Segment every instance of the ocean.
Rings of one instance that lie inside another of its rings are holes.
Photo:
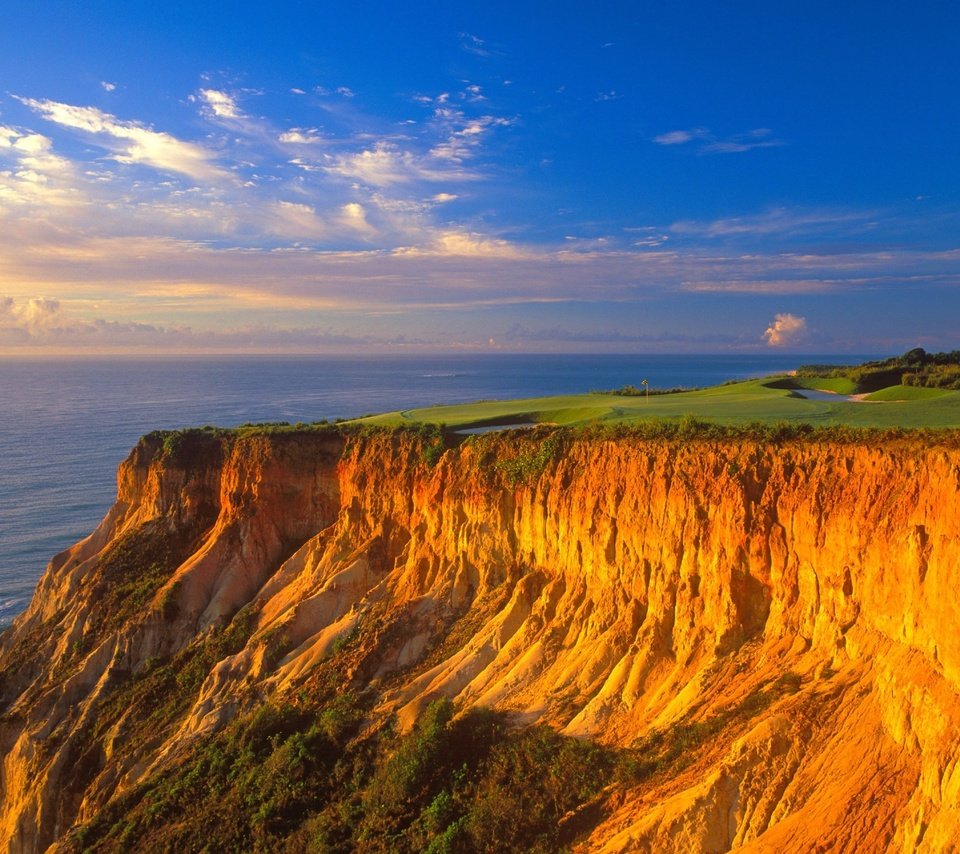
[[[310,422],[434,404],[572,393],[614,388],[648,379],[652,387],[700,386],[785,371],[804,363],[857,363],[862,358],[763,354],[753,356],[545,355],[470,355],[365,357],[265,357],[26,359],[0,359],[0,628],[26,607],[36,582],[51,557],[91,532],[114,500],[117,468],[141,435],[152,430],[211,424],[230,426],[259,421]]]

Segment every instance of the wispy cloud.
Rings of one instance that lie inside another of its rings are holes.
[[[510,119],[488,115],[467,119],[458,111],[441,109],[436,112],[437,119],[452,127],[448,139],[430,149],[430,155],[435,158],[460,163],[472,157],[480,146],[485,136],[493,129],[499,127],[509,127],[512,123]]]
[[[653,141],[661,145],[678,145],[687,143],[695,139],[699,138],[706,133],[705,129],[697,129],[689,130],[677,130],[664,133],[654,137]]]
[[[279,142],[286,144],[301,145],[317,145],[326,142],[330,142],[315,128],[293,128],[280,134],[278,137]]]
[[[822,232],[830,229],[835,233],[842,227],[845,233],[869,231],[879,214],[875,211],[850,211],[844,210],[788,208],[781,207],[746,216],[722,218],[708,221],[683,220],[673,223],[668,230],[677,235],[717,238],[743,236],[795,235]]]
[[[461,48],[465,51],[476,56],[483,57],[490,57],[492,53],[485,40],[473,34],[462,31],[459,35]]]
[[[762,127],[725,137],[719,137],[706,128],[698,127],[696,128],[675,130],[666,132],[654,137],[652,142],[665,146],[678,146],[696,142],[698,154],[718,154],[743,153],[756,149],[778,147],[786,144],[781,140],[774,138],[770,129]]]
[[[331,88],[321,85],[317,85],[313,90],[316,95],[323,96],[330,96],[337,95],[343,98],[351,99],[355,97],[355,93],[350,87],[342,85]]]
[[[354,153],[329,156],[331,162],[323,168],[329,173],[377,187],[384,187],[418,181],[436,182],[454,180],[474,180],[478,175],[456,168],[452,168],[435,155],[424,157],[403,149],[388,141],[380,141],[371,148]]]
[[[486,101],[488,99],[483,94],[482,87],[477,84],[468,84],[460,95],[461,99],[465,100],[471,103],[478,103]]]
[[[161,170],[184,175],[197,180],[211,180],[223,178],[225,174],[215,163],[215,154],[200,144],[183,141],[165,132],[155,130],[141,123],[121,120],[94,107],[73,106],[49,100],[17,98],[25,105],[47,120],[62,126],[78,130],[104,141],[104,145],[112,151],[114,160],[124,164],[145,165]]]
[[[731,332],[742,346],[763,347],[759,334],[775,310],[804,295],[857,294],[960,287],[960,251],[911,251],[871,230],[884,211],[777,208],[706,220],[679,220],[670,225],[619,227],[613,219],[586,223],[566,213],[564,230],[534,235],[498,208],[521,197],[497,155],[527,128],[520,117],[499,115],[479,85],[460,78],[442,92],[399,101],[403,114],[365,115],[364,98],[331,89],[325,98],[274,92],[296,103],[295,119],[276,126],[257,112],[257,93],[209,83],[194,91],[188,126],[201,128],[193,140],[93,108],[23,98],[41,131],[17,125],[0,127],[0,283],[3,342],[17,338],[37,347],[73,346],[68,342],[149,341],[152,348],[205,347],[201,327],[235,323],[234,331],[217,338],[219,348],[239,347],[247,317],[262,330],[246,340],[319,350],[335,339],[328,324],[342,322],[361,332],[373,316],[397,317],[397,327],[441,346],[455,324],[423,319],[431,312],[466,312],[479,307],[501,319],[481,337],[498,337],[508,307],[526,306],[532,318],[544,307],[575,314],[581,304],[596,304],[617,322],[637,304],[724,303],[727,294],[753,294],[766,307]],[[771,135],[752,130],[743,142],[694,127],[661,134],[659,145],[700,147],[770,142]],[[569,342],[588,347],[587,312],[570,331]],[[789,340],[790,322],[769,323],[775,341]],[[544,329],[560,342],[565,324],[543,318]],[[468,327],[479,315],[463,313],[456,320]],[[314,330],[297,337],[289,330],[303,326]],[[625,325],[623,345],[635,345]],[[614,341],[601,329],[597,342]]]

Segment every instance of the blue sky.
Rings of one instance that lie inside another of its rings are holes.
[[[381,351],[751,352],[773,347],[810,353],[871,353],[960,348],[960,12],[954,3],[418,3],[102,2],[11,3],[0,42],[0,352]]]

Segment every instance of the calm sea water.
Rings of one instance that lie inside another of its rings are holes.
[[[91,532],[115,498],[115,470],[141,435],[152,430],[211,424],[230,426],[253,421],[310,421],[442,403],[572,393],[617,387],[646,378],[656,387],[701,386],[788,370],[806,362],[857,362],[857,357],[761,356],[553,356],[499,355],[424,357],[286,357],[174,359],[0,360],[0,627],[25,608],[40,573],[52,556]]]

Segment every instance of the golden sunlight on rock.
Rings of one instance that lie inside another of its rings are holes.
[[[631,758],[633,766],[559,821],[563,841],[578,851],[946,851],[960,844],[960,634],[960,499],[960,450],[922,437],[870,442],[812,438],[781,441],[562,436],[540,468],[519,465],[545,445],[549,430],[471,437],[430,464],[421,438],[403,432],[331,430],[239,436],[146,437],[119,470],[117,503],[93,535],[52,560],[30,608],[2,638],[2,841],[10,851],[81,850],[103,816],[135,809],[142,788],[183,766],[200,746],[269,700],[304,708],[324,691],[353,690],[367,698],[357,742],[392,721],[398,736],[415,729],[438,698],[448,698],[461,717],[473,708],[494,708],[518,728],[541,724]],[[167,693],[149,694],[167,662],[181,662],[166,678]]]

